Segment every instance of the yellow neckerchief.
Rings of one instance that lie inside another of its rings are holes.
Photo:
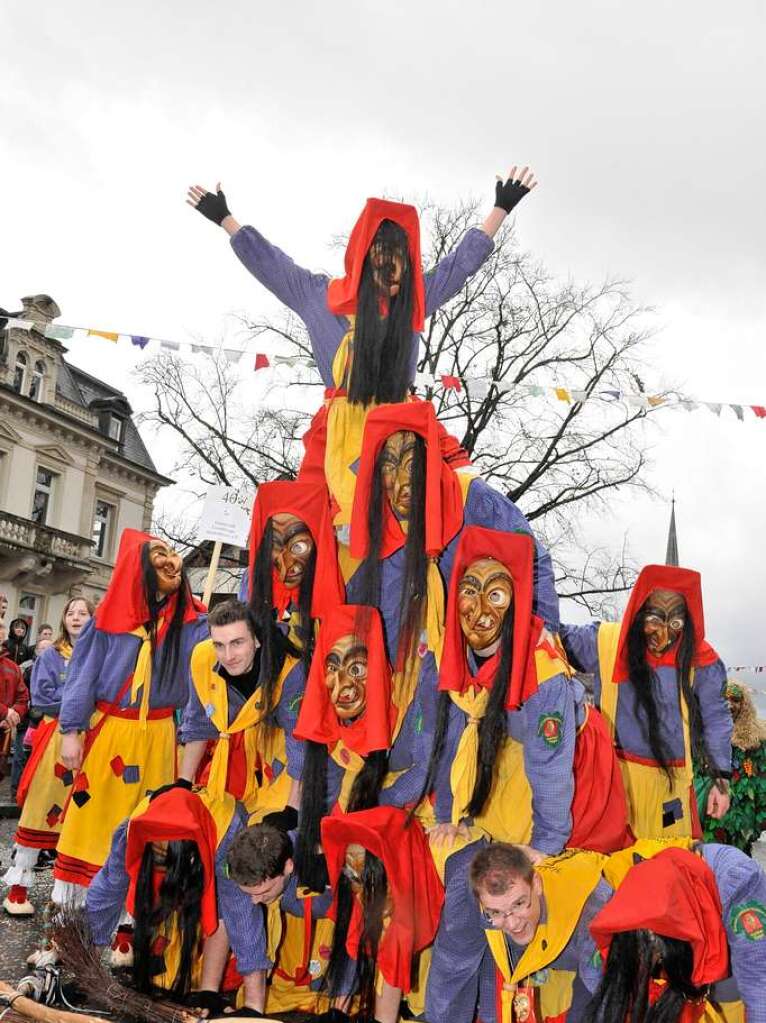
[[[337,801],[341,809],[345,812],[355,778],[364,765],[364,758],[346,746],[340,739],[329,753],[331,757],[344,771],[339,795]]]
[[[504,932],[496,928],[484,930],[485,935],[495,963],[503,979],[501,995],[501,1020],[497,1023],[513,1023],[512,1009],[513,995],[518,984],[545,968],[561,954],[570,940],[580,919],[585,903],[600,880],[604,856],[595,852],[580,851],[549,859],[533,868],[542,881],[546,912],[546,920],[539,923],[532,939],[513,970]]]
[[[73,651],[73,646],[68,640],[62,640],[60,643],[56,644],[55,648],[65,661],[67,662],[71,659]]]
[[[177,922],[177,914],[173,913],[157,930],[155,938],[162,938],[168,943],[161,954],[166,968],[162,973],[152,979],[158,986],[166,989],[170,988],[176,979],[181,959],[181,937]],[[223,798],[217,798],[204,789],[198,789],[197,794],[213,818],[216,830],[216,846],[220,845],[230,826],[236,809],[235,799],[225,793]],[[151,799],[147,795],[130,815],[131,820],[142,815],[148,807]],[[193,965],[193,972],[197,972],[200,964],[196,961]]]
[[[277,952],[282,939],[283,931],[283,921],[280,904],[280,899],[277,898],[266,906],[267,955],[273,964],[277,962]]]
[[[609,855],[603,867],[603,875],[608,884],[615,890],[619,887],[630,869],[640,860],[650,859],[664,850],[670,848],[679,848],[692,851],[697,841],[690,837],[680,836],[675,838],[659,839],[640,839],[628,848],[618,851]]]
[[[139,720],[141,728],[145,731],[147,727],[152,675],[152,651],[151,636],[144,626],[140,626],[129,633],[141,639],[141,644],[132,677],[130,695],[130,705],[134,704],[141,689],[141,700],[139,712]],[[164,620],[160,615],[155,628],[158,635]]]
[[[214,670],[217,660],[212,641],[208,639],[197,644],[192,652],[191,665],[192,680],[198,697],[210,720],[219,733],[213,754],[207,788],[220,799],[225,792],[228,769],[229,740],[232,735],[260,725],[265,716],[265,708],[261,707],[262,687],[258,686],[240,709],[232,723],[228,724],[229,708],[227,681]],[[273,700],[275,707],[280,699],[284,680],[297,662],[296,658],[287,655],[275,687]]]
[[[601,623],[598,630],[597,645],[601,683],[600,710],[606,722],[613,745],[615,742],[617,710],[620,685],[632,684],[628,682],[616,683],[613,678],[617,655],[621,626],[620,622],[614,623]],[[683,768],[670,769],[685,783],[684,775],[688,775],[690,782],[692,773],[691,738],[689,724],[689,709],[683,694],[679,692],[679,699],[682,721],[685,763]],[[694,683],[694,667],[690,673],[690,685]]]
[[[452,823],[457,825],[464,816],[474,790],[478,773],[479,725],[486,712],[491,689],[471,685],[465,692],[449,691],[450,698],[468,718],[460,738],[450,772],[450,784],[453,795],[452,812]],[[557,674],[569,674],[565,662],[557,656],[552,656],[545,648],[539,647],[535,649],[535,663],[538,684],[542,684]]]

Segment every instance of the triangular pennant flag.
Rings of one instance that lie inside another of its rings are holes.
[[[572,399],[577,402],[583,402],[587,400],[589,396],[587,390],[579,389],[572,389],[570,393],[571,393]]]
[[[621,396],[621,392],[618,390],[604,390],[598,393],[605,400],[619,400]]]
[[[160,340],[160,344],[162,348],[173,351],[177,351],[180,350],[180,344],[172,341],[166,340]]]
[[[766,407],[753,405],[752,404],[751,408],[755,415],[759,418],[766,418]]]
[[[722,405],[718,403],[707,402],[706,405],[713,414],[720,416]]]
[[[424,371],[415,373],[415,382],[417,386],[425,387],[434,386],[435,382],[435,378],[433,374]]]
[[[558,387],[554,389],[557,399],[564,402],[571,403],[571,396],[569,392],[566,388]]]
[[[45,328],[44,333],[47,338],[60,341],[69,340],[74,336],[74,328],[60,325],[48,324]]]
[[[504,380],[495,381],[498,392],[502,394],[507,393],[512,389],[514,385],[512,381]]]
[[[270,364],[269,360],[266,354],[262,353],[257,353],[255,359],[254,366],[254,370],[259,370],[264,368],[268,368]]]
[[[625,395],[624,399],[630,406],[638,408],[646,408],[648,404],[646,397],[642,395]]]
[[[131,344],[138,347],[142,350],[148,345],[150,339],[148,337],[133,335],[131,335]]]
[[[292,367],[301,364],[302,360],[301,356],[287,356],[275,355],[271,357],[271,361],[276,365],[281,365],[283,364]]]
[[[698,407],[698,403],[694,401],[686,399],[688,400],[681,400],[679,403],[686,411],[691,412],[695,411]]]
[[[456,376],[447,374],[441,375],[441,383],[445,390],[449,390],[451,389],[460,392],[462,389],[461,380]]]
[[[87,332],[87,336],[98,336],[115,343],[118,341],[119,334],[115,332],[109,332],[93,329],[89,329]]]
[[[662,397],[658,396],[647,396],[648,404],[652,407],[657,407],[665,403],[666,399]]]
[[[538,385],[529,385],[529,393],[533,396],[542,396],[545,390],[542,386]]]
[[[487,396],[492,385],[492,380],[484,378],[473,378],[465,381],[467,390],[471,396],[476,399],[482,399]]]
[[[730,404],[730,407],[733,411],[738,419],[738,420],[742,421],[744,420],[743,407],[737,404]]]
[[[5,326],[9,329],[17,329],[27,331],[31,330],[34,325],[33,321],[9,317]]]
[[[198,344],[192,344],[191,349],[193,354],[199,354],[204,352],[208,350],[207,346],[202,345]]]

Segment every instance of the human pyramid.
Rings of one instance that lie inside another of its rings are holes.
[[[432,271],[422,272],[418,214],[412,206],[370,198],[350,235],[341,279],[310,273],[230,213],[223,191],[191,187],[188,202],[229,234],[234,252],[253,276],[305,322],[326,392],[308,430],[298,479],[261,484],[253,508],[248,570],[240,596],[205,611],[191,592],[180,557],[161,539],[126,529],[106,596],[83,627],[71,630],[72,613],[90,617],[77,597],[66,606],[60,640],[36,662],[31,698],[47,712],[21,785],[24,800],[4,906],[11,913],[35,912],[28,895],[39,850],[56,848],[54,906],[85,907],[95,945],[111,945],[113,965],[131,967],[131,984],[215,1014],[262,1017],[300,1009],[326,1021],[671,1023],[715,1019],[766,1023],[766,878],[754,861],[734,847],[703,843],[692,781],[695,763],[709,778],[708,816],[718,820],[728,812],[732,722],[725,696],[726,670],[705,636],[700,575],[689,569],[649,565],[640,572],[621,623],[561,624],[551,558],[514,502],[485,483],[428,403],[410,394],[424,320],[459,292],[492,253],[494,233],[536,182],[526,167],[496,185],[494,208]],[[33,954],[37,964],[57,956],[50,944]],[[593,676],[591,697],[577,673]]]

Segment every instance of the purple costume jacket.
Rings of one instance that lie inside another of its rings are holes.
[[[729,777],[731,773],[731,749],[732,719],[723,691],[726,681],[726,669],[720,660],[710,665],[694,669],[693,687],[700,705],[706,747],[718,777]],[[658,682],[654,690],[658,703],[660,733],[672,760],[685,761],[684,737],[676,669],[671,666],[661,666],[655,669]],[[633,685],[628,681],[620,684],[617,706],[615,737],[617,748],[644,760],[655,762],[648,740],[648,732],[643,726],[643,715],[638,705]],[[570,661],[581,670],[594,675],[594,701],[598,708],[601,702],[601,681],[597,642],[600,623],[595,622],[582,626],[561,624],[561,638]]]
[[[480,840],[448,857],[445,873],[445,898],[440,925],[434,942],[431,966],[426,993],[426,1019],[455,1023],[472,1023],[476,1013],[483,1023],[499,1023],[496,1013],[496,968],[485,934],[490,927],[480,912],[478,901],[470,888],[469,871],[472,860],[485,843]],[[612,896],[612,888],[602,879],[586,901],[579,921],[568,943],[559,955],[546,969],[576,972],[572,1001],[566,1023],[577,1023],[601,978],[600,966],[595,965],[597,949],[588,929],[591,920]],[[518,962],[525,949],[506,938],[512,962]],[[542,899],[542,913],[548,911]]]
[[[269,242],[254,227],[244,226],[231,238],[231,245],[241,262],[257,280],[303,320],[308,330],[314,356],[325,387],[333,387],[332,368],[333,359],[342,340],[349,328],[347,316],[331,314],[327,304],[327,291],[330,278],[323,274],[316,274],[296,265],[290,257]],[[457,294],[472,275],[476,273],[492,252],[495,243],[481,229],[471,228],[456,247],[431,271],[424,274],[426,315],[430,315]],[[414,379],[418,351],[419,335],[414,332],[411,359],[411,378]]]
[[[53,647],[49,647],[35,660],[32,670],[30,685],[31,705],[44,714],[55,717],[59,714],[63,691],[68,669],[68,663],[59,651]]]
[[[59,729],[63,733],[86,730],[97,702],[113,703],[129,675],[134,671],[141,644],[140,638],[129,633],[107,633],[95,627],[95,620],[91,619],[83,628],[74,649],[62,698]],[[208,636],[206,615],[199,615],[196,620],[183,625],[177,666],[173,676],[160,687],[157,678],[162,648],[160,643],[154,657],[149,705],[150,709],[171,707],[181,709],[186,705],[191,687],[190,670],[190,658],[193,647]],[[118,704],[120,709],[131,707],[130,686]],[[139,707],[141,696],[140,692],[133,706]]]

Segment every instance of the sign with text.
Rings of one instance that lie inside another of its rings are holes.
[[[249,514],[237,502],[237,495],[233,488],[222,486],[214,486],[208,491],[203,506],[198,535],[200,541],[211,540],[238,546],[243,548],[247,547],[249,530]]]

